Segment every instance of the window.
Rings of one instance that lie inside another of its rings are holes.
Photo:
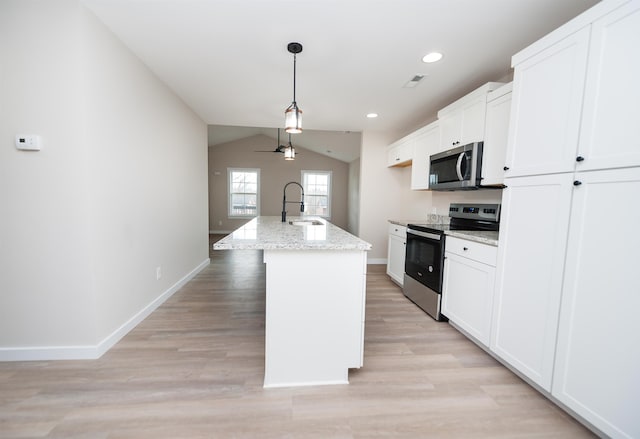
[[[230,168],[228,170],[229,193],[228,200],[228,213],[229,217],[254,217],[259,215],[259,169],[252,169]]]
[[[330,209],[331,205],[331,171],[302,171],[302,179],[305,195],[305,215],[312,215],[330,218],[331,213]]]

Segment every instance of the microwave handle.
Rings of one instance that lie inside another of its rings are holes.
[[[462,172],[461,165],[462,167],[462,162],[465,158],[466,155],[465,152],[461,152],[459,156],[457,161],[456,168],[457,175],[460,181],[464,181],[464,175],[463,177]]]

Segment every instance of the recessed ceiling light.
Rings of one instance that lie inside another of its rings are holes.
[[[368,118],[377,118],[378,116],[378,114],[376,113],[369,113],[365,116]]]
[[[423,57],[422,61],[426,63],[431,63],[436,62],[442,59],[443,55],[441,53],[437,52],[431,52]]]

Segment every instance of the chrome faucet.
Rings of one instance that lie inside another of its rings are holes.
[[[300,212],[304,212],[304,190],[303,186],[299,183],[293,181],[288,183],[284,186],[283,193],[282,219],[282,222],[286,222],[286,213],[287,215],[286,208],[286,190],[289,185],[294,184],[300,187],[301,191],[301,200],[299,201],[300,205]],[[298,203],[297,201],[295,202],[288,202],[291,203]]]

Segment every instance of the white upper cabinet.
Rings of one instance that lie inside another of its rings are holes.
[[[487,98],[485,132],[485,136],[482,163],[482,185],[502,185],[504,178],[504,171],[510,116],[512,88],[511,82],[488,94]]]
[[[578,155],[584,159],[577,164],[576,170],[585,170],[640,166],[640,88],[636,85],[640,79],[640,8],[637,2],[632,2],[613,11],[592,24],[589,64],[585,93],[581,134]]]
[[[414,145],[414,151],[412,163],[411,186],[411,190],[419,190],[428,189],[429,174],[430,156],[437,152],[439,143],[439,125],[437,121],[419,130],[416,134]]]
[[[504,84],[491,82],[486,84],[454,102],[438,112],[438,119],[440,123],[440,149],[438,152],[473,142],[484,141],[484,136],[487,95],[490,91],[494,90]]]
[[[568,36],[561,41],[524,60],[517,60],[514,56],[514,83],[512,96],[511,119],[505,166],[505,176],[509,177],[569,172],[574,171],[580,130],[580,120],[586,72],[590,28],[586,27]]]
[[[414,151],[415,140],[413,135],[409,135],[399,140],[388,146],[387,155],[387,167],[400,166],[410,166],[413,157]]]

